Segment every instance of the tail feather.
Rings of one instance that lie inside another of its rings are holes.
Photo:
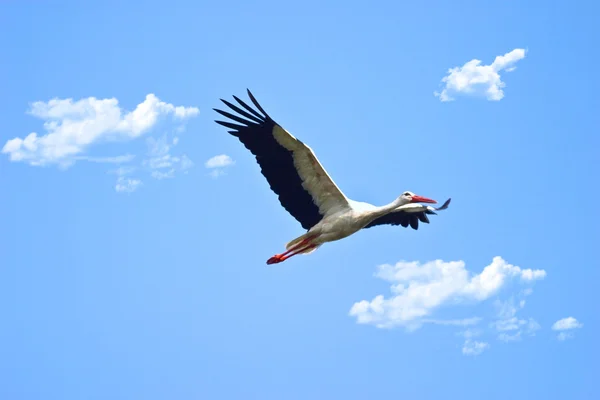
[[[311,236],[307,233],[300,236],[292,240],[285,245],[286,249],[287,250],[288,250],[309,237]]]
[[[309,241],[307,241],[306,246],[302,246],[302,247],[306,247],[310,245],[310,239],[313,234],[309,234],[308,232],[294,239],[286,244],[286,250],[289,250],[294,247],[299,245],[302,241],[309,239]],[[309,254],[313,252],[318,249],[321,245],[322,244],[319,244],[312,247],[304,250],[298,249],[294,251],[293,250],[294,254]],[[302,251],[297,251],[300,250]]]
[[[317,250],[321,245],[316,245],[308,249],[301,251],[293,252],[298,255],[302,254],[303,255],[307,255]]]

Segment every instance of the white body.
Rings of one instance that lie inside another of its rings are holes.
[[[301,241],[309,237],[313,238],[309,241],[316,246],[305,253],[313,252],[324,243],[336,241],[347,237],[357,232],[362,229],[371,222],[380,216],[391,212],[395,209],[402,209],[402,205],[409,205],[409,200],[402,196],[393,202],[383,207],[377,207],[368,203],[358,202],[352,200],[348,200],[348,204],[341,207],[336,207],[332,213],[328,214],[305,234],[293,240],[285,246],[289,249]]]
[[[380,208],[367,203],[354,201],[348,198],[339,188],[327,173],[310,147],[300,141],[277,124],[273,130],[273,136],[281,146],[292,152],[295,166],[299,176],[303,182],[303,186],[310,195],[324,217],[305,234],[293,240],[286,245],[287,250],[308,237],[313,238],[309,241],[315,246],[305,253],[315,250],[324,243],[339,240],[349,236],[360,230],[376,218],[410,202],[410,197],[402,195],[393,202]]]

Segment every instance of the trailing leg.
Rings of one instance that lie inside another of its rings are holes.
[[[316,236],[312,235],[308,236],[304,235],[299,238],[291,242],[286,246],[287,250],[283,253],[275,255],[267,260],[267,264],[279,263],[295,255],[305,253],[309,253],[315,250],[319,246],[311,242]]]

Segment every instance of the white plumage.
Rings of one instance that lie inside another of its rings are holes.
[[[385,224],[408,226],[418,230],[419,221],[429,223],[428,216],[448,207],[450,199],[446,201],[442,207],[435,208],[417,203],[436,203],[436,201],[416,195],[410,191],[405,192],[392,202],[384,206],[378,207],[367,203],[354,201],[348,198],[334,182],[323,167],[310,147],[289,133],[267,114],[248,89],[248,94],[257,111],[234,95],[233,97],[243,109],[229,102],[222,100],[226,105],[241,116],[215,109],[220,114],[240,124],[222,121],[215,121],[230,129],[229,133],[236,137],[254,154],[263,174],[282,205],[308,232],[287,243],[285,252],[271,257],[266,264],[277,263],[295,255],[311,253],[323,244],[345,238],[364,228]]]

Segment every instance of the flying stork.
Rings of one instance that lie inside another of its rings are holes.
[[[349,236],[364,228],[387,224],[418,229],[419,222],[430,223],[427,216],[448,207],[450,198],[440,207],[436,208],[417,203],[438,203],[431,199],[406,191],[389,204],[379,207],[366,203],[351,200],[342,192],[325,170],[310,147],[292,135],[270,117],[263,109],[249,90],[246,91],[256,110],[234,95],[233,97],[242,108],[222,99],[221,101],[240,116],[217,109],[212,109],[232,121],[214,121],[230,129],[229,133],[237,138],[255,157],[272,190],[277,194],[281,204],[301,225],[307,232],[286,244],[286,251],[275,255],[267,260],[267,264],[279,263],[295,255],[312,253],[324,243],[336,241]]]

